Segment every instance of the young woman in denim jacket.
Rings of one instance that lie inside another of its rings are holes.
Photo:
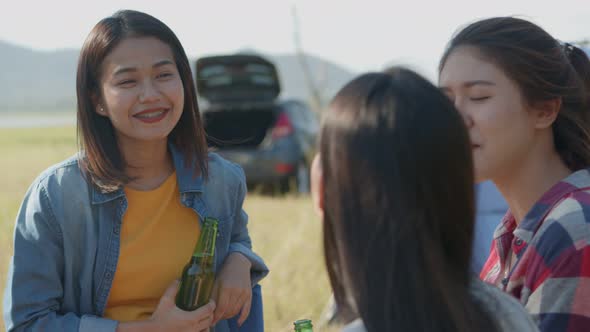
[[[100,21],[89,34],[80,53],[77,77],[79,155],[46,170],[35,180],[27,192],[17,217],[14,240],[14,253],[9,270],[4,302],[4,319],[8,331],[203,331],[214,325],[216,332],[237,331],[236,325],[242,325],[241,331],[262,331],[262,307],[259,287],[252,287],[269,272],[264,263],[252,250],[247,228],[247,216],[241,207],[246,193],[244,174],[240,167],[208,152],[188,60],[178,39],[168,27],[154,17],[136,11],[122,11]],[[193,312],[182,311],[173,304],[178,282],[183,266],[190,257],[204,218],[211,216],[219,220],[215,267],[217,276],[213,302]]]

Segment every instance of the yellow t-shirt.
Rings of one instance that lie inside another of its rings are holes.
[[[152,314],[165,290],[174,280],[180,278],[184,266],[190,259],[200,232],[199,217],[193,210],[182,205],[175,171],[159,188],[149,191],[141,191],[125,188],[128,207],[122,221],[120,252],[117,267],[104,316],[119,321],[129,321],[147,319]]]

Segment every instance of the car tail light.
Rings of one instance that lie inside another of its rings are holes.
[[[288,136],[292,134],[294,130],[290,120],[286,113],[281,113],[272,131],[272,139],[276,139]]]
[[[280,174],[290,174],[294,172],[295,170],[295,166],[291,164],[280,163],[275,165],[275,171]]]

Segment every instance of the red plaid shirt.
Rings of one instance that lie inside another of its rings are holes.
[[[480,274],[480,278],[487,282],[499,285],[505,291],[520,300],[538,325],[541,331],[554,332],[575,332],[590,331],[590,169],[576,172],[554,186],[535,204],[517,227],[513,215],[508,212],[495,232],[490,255]],[[506,266],[511,255],[511,267]],[[505,276],[506,268],[510,272]]]

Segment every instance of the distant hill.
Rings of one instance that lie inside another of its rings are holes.
[[[75,85],[76,69],[79,50],[62,50],[50,52],[38,51],[0,41],[0,111],[42,111],[71,110],[75,109]],[[273,61],[279,70],[283,92],[282,96],[298,98],[309,101],[309,91],[306,85],[298,58],[290,53],[280,55],[265,55],[269,60]],[[317,83],[323,94],[323,99],[328,100],[344,84],[354,76],[352,72],[340,66],[315,56],[307,56],[307,61]],[[193,65],[195,59],[190,59]]]
[[[78,50],[66,50],[51,52],[40,52],[6,43],[0,41],[0,110],[21,109],[40,111],[44,109],[73,109],[75,104],[75,72],[78,55]]]

